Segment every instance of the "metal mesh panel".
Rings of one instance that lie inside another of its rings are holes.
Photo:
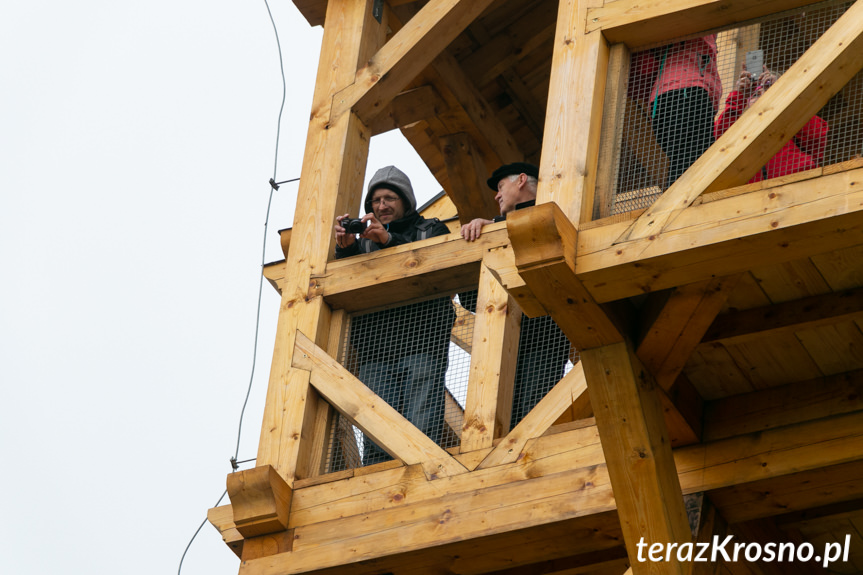
[[[570,342],[550,316],[531,318],[523,316],[520,333],[518,354],[513,392],[513,403],[510,429],[518,424],[524,417],[572,367],[572,362],[577,361],[577,352],[571,350]]]
[[[458,447],[464,420],[464,411],[471,360],[476,290],[453,296],[351,317],[349,329],[344,341],[342,355],[345,367],[443,448]],[[522,319],[513,398],[512,426],[516,425],[568,371],[578,356],[552,319],[547,317]],[[326,468],[329,472],[387,461],[391,457],[343,417],[337,416],[333,425]]]
[[[633,52],[623,112],[623,136],[613,149],[603,149],[603,157],[615,164],[614,179],[615,201],[612,212],[619,213],[647,207],[685,171],[756,99],[804,53],[853,2],[830,1],[699,38],[687,38]],[[858,74],[754,176],[752,181],[772,178],[860,157],[863,148],[861,75]],[[746,63],[757,69],[748,86],[739,82]],[[762,75],[765,68],[773,74]]]
[[[450,296],[351,317],[349,329],[344,343],[343,364],[367,386],[443,448],[457,446],[463,420],[463,408],[469,369],[469,347],[472,336],[472,323],[458,320]],[[328,472],[387,461],[392,457],[340,416],[330,446]],[[460,345],[467,346],[467,353]]]

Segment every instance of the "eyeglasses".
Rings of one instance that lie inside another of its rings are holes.
[[[380,204],[385,202],[386,204],[392,206],[401,199],[397,196],[379,196],[371,200],[371,206],[379,206]]]

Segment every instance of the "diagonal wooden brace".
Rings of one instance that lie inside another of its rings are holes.
[[[294,368],[310,371],[310,382],[327,401],[388,453],[409,465],[420,464],[430,479],[465,473],[467,469],[407,420],[395,409],[375,394],[334,359],[301,332],[297,332],[292,364]]]

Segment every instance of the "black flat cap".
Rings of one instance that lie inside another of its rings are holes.
[[[491,176],[487,181],[489,188],[496,192],[499,181],[505,177],[512,175],[517,175],[523,173],[538,179],[538,167],[532,164],[524,162],[515,162],[504,165],[495,170]]]

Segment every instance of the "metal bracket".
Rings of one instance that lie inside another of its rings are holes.
[[[374,0],[373,7],[373,15],[377,22],[380,23],[382,22],[383,9],[384,1],[382,0]]]

